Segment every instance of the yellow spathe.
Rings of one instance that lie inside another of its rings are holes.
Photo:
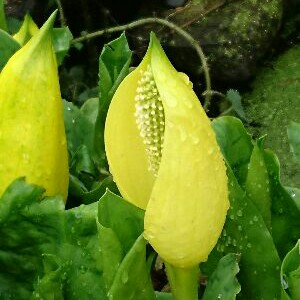
[[[205,261],[218,239],[225,221],[227,210],[229,206],[225,165],[212,128],[209,119],[206,115],[186,76],[176,71],[167,58],[155,36],[152,33],[149,49],[143,61],[121,84],[114,96],[106,119],[105,141],[108,160],[113,177],[125,199],[146,210],[144,225],[145,229],[144,236],[164,260],[175,267],[186,268],[194,266],[201,262]],[[162,153],[157,174],[153,174],[149,168],[149,163],[146,148],[137,125],[135,113],[135,100],[138,83],[149,65],[152,72],[154,81],[164,109],[164,132]]]
[[[34,37],[23,47],[13,55],[4,68],[0,76],[0,195],[2,195],[7,186],[16,178],[25,176],[27,181],[44,187],[47,195],[62,195],[66,200],[68,187],[68,163],[66,139],[64,127],[63,108],[58,78],[58,73],[55,55],[52,48],[51,31],[56,13],[54,13]]]

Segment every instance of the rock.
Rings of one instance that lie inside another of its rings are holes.
[[[278,156],[281,164],[281,172],[283,183],[292,186],[300,186],[300,164],[295,162],[291,153],[287,133],[287,127],[291,121],[300,122],[300,44],[290,49],[276,60],[271,67],[262,68],[259,73],[253,84],[253,91],[244,97],[245,110],[247,117],[251,120],[249,130],[257,137],[267,134],[266,142],[266,146],[274,150]]]

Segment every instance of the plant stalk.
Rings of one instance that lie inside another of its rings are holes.
[[[167,276],[170,284],[173,298],[173,300],[198,300],[198,280],[200,271],[198,265],[194,267],[190,268],[181,268],[175,267],[165,262]]]
[[[56,3],[59,11],[60,19],[61,27],[65,27],[66,25],[66,21],[63,8],[61,1],[62,0],[56,0]]]

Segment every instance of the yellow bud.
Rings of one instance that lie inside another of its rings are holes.
[[[17,33],[13,36],[16,41],[22,46],[26,44],[31,38],[33,36],[37,33],[39,29],[29,14],[26,14],[23,22],[21,27]]]
[[[18,177],[25,177],[28,182],[43,186],[46,190],[46,195],[62,195],[66,200],[68,187],[68,162],[65,131],[64,129],[63,110],[58,78],[58,73],[55,55],[52,47],[51,32],[56,13],[54,13],[34,37],[22,48],[13,55],[4,68],[0,76],[0,197],[11,182]]]
[[[164,260],[174,266],[181,268],[188,268],[206,260],[218,239],[223,227],[229,205],[225,165],[210,122],[194,92],[187,76],[176,71],[167,58],[155,36],[152,34],[149,48],[141,64],[125,78],[115,93],[108,112],[105,130],[105,140],[107,156],[112,174],[124,198],[141,208],[145,209],[144,236]]]

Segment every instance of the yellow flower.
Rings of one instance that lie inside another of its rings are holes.
[[[35,35],[38,31],[39,30],[37,26],[34,22],[29,14],[26,14],[23,22],[21,27],[17,33],[13,36],[16,41],[22,46],[26,44],[31,38],[31,37]]]
[[[192,267],[205,260],[217,241],[224,224],[229,203],[228,199],[226,169],[209,119],[206,115],[186,75],[176,71],[169,61],[153,33],[148,50],[141,64],[124,79],[113,97],[106,120],[105,135],[106,152],[111,172],[124,198],[139,207],[145,209],[144,236],[165,261],[176,267],[183,268]]]
[[[54,13],[35,36],[22,48],[13,55],[4,68],[0,76],[0,195],[2,195],[7,186],[16,178],[25,176],[28,182],[43,186],[46,190],[46,195],[52,195],[61,194],[66,200],[68,187],[68,161],[63,116],[63,109],[59,86],[57,65],[55,55],[52,48],[51,31],[56,13]]]

